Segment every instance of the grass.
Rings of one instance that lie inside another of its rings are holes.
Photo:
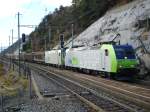
[[[27,89],[28,85],[28,81],[22,74],[22,77],[20,77],[19,78],[18,73],[14,72],[15,71],[9,70],[5,75],[4,73],[4,69],[2,64],[0,64],[0,94],[7,95],[16,95],[19,88],[24,89],[24,90]]]
[[[3,64],[0,63],[0,76],[4,74],[4,71]]]

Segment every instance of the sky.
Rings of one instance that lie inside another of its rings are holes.
[[[19,12],[21,14],[20,17],[20,25],[37,25],[41,22],[45,15],[49,14],[47,13],[51,13],[56,9],[54,8],[59,8],[60,5],[66,6],[70,6],[72,1],[73,0],[0,0],[0,46],[5,47],[9,46],[9,35],[11,38],[12,34],[12,28],[14,33],[13,34],[14,38],[13,41],[15,41],[18,39],[17,20],[17,15],[15,15]],[[34,28],[21,27],[20,30],[20,38],[22,34],[22,33],[29,34],[33,31],[34,31]]]

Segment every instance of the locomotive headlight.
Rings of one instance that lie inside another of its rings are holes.
[[[127,59],[127,57],[124,57],[124,59]]]

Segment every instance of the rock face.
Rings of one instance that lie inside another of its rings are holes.
[[[138,57],[145,68],[150,70],[150,0],[137,0],[135,1],[130,3],[123,6],[114,8],[109,11],[102,17],[90,26],[83,32],[76,37],[73,42],[73,45],[82,45],[91,46],[98,43],[102,42],[106,42],[114,40],[115,41],[120,43],[121,44],[129,44],[133,46],[136,52],[137,56]],[[72,45],[71,41],[70,44],[67,45],[70,46]]]

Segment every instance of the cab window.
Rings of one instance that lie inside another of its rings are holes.
[[[105,56],[108,56],[109,54],[108,49],[105,49]]]

